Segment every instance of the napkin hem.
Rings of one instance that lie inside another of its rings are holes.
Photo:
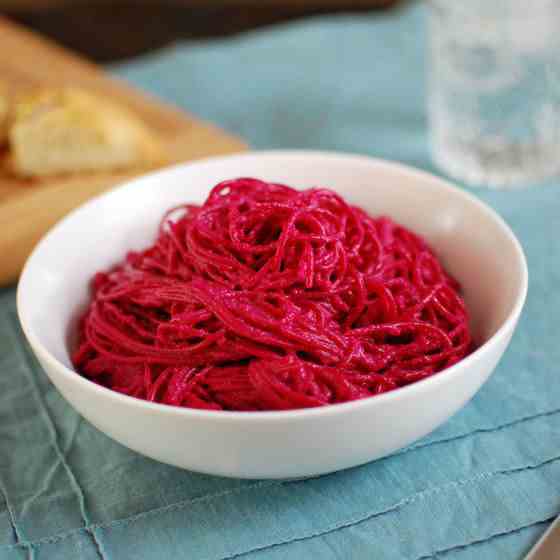
[[[12,324],[13,331],[20,344],[21,351],[25,362],[25,367],[23,368],[32,387],[31,389],[36,402],[38,403],[43,424],[46,428],[49,435],[49,441],[68,478],[71,487],[78,501],[80,515],[83,523],[83,528],[90,538],[98,557],[102,560],[106,560],[106,556],[103,550],[102,544],[97,537],[88,515],[84,491],[81,487],[58,442],[58,433],[55,425],[42,397],[41,393],[38,389],[35,377],[33,363],[33,357],[20,329],[18,319],[14,311],[8,312],[8,317]],[[32,545],[30,541],[25,541]]]
[[[498,532],[484,539],[473,540],[459,545],[455,545],[444,549],[438,550],[428,555],[426,555],[416,558],[416,560],[440,560],[442,555],[471,546],[481,544],[507,535],[511,535],[533,526],[539,525],[539,524],[552,522],[557,517],[553,515],[529,524],[525,524],[511,530]],[[544,527],[543,534],[546,529],[546,527]]]
[[[240,556],[280,546],[324,536],[334,532],[352,527],[400,509],[405,506],[427,497],[452,488],[464,486],[497,476],[506,475],[533,470],[560,461],[559,455],[537,463],[511,469],[501,469],[496,471],[482,473],[470,478],[454,481],[421,491],[404,498],[380,511],[363,514],[335,524],[328,528],[297,537],[293,537],[243,551],[233,553],[220,557],[220,560],[232,560]],[[183,509],[195,502],[204,501],[205,497],[202,497],[172,504],[133,516],[129,518],[106,523],[95,523],[55,535],[17,544],[0,546],[0,550],[11,550],[28,546],[34,548],[47,544],[53,544],[82,533],[89,533],[89,531],[106,530],[118,527],[122,528],[150,515]],[[522,526],[496,534],[504,534],[545,521],[553,516],[548,515],[544,518],[536,520]],[[451,549],[486,541],[494,535],[485,538],[449,548]],[[229,489],[221,494],[230,494],[235,492]],[[235,490],[242,490],[246,487]]]

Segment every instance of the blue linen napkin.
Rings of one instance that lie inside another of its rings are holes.
[[[493,377],[467,407],[436,432],[391,457],[358,468],[305,481],[240,481],[189,473],[143,458],[105,437],[67,406],[34,360],[17,324],[13,288],[0,292],[0,559],[164,559],[223,560],[241,557],[248,560],[319,559],[454,560],[511,560],[520,558],[560,510],[560,402],[558,325],[560,273],[560,201],[556,184],[515,192],[479,191],[478,195],[499,211],[517,233],[528,255],[531,284],[526,310],[512,344]],[[340,149],[400,160],[433,171],[428,151],[424,105],[424,12],[415,5],[382,15],[321,17],[225,40],[179,45],[112,69],[115,74],[246,137],[254,148],[295,147]]]

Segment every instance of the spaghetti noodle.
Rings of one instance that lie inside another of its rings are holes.
[[[172,209],[163,217],[155,244],[143,251],[129,253],[122,264],[93,277],[91,302],[80,323],[80,342],[72,357],[76,370],[99,384],[134,397],[172,405],[205,409],[246,411],[295,409],[338,403],[377,395],[426,378],[462,359],[471,349],[467,312],[456,282],[443,268],[431,249],[420,237],[386,217],[372,217],[325,188],[299,191],[283,185],[245,178],[218,183],[201,207],[187,205]]]

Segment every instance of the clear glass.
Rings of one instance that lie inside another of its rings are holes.
[[[431,0],[430,5],[430,51],[429,112],[431,143],[434,160],[448,174],[473,185],[508,188],[537,182],[560,172],[560,0]]]

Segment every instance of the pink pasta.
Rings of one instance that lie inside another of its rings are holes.
[[[295,190],[287,186],[243,177],[217,184],[202,207],[187,205],[170,210],[163,218],[155,244],[143,251],[129,253],[122,264],[93,277],[91,302],[80,323],[80,342],[72,357],[75,367],[84,376],[115,391],[146,400],[178,406],[204,409],[246,411],[294,409],[321,406],[370,397],[419,381],[461,360],[471,349],[468,315],[456,281],[446,272],[428,245],[418,236],[386,217],[372,217],[327,189]]]

